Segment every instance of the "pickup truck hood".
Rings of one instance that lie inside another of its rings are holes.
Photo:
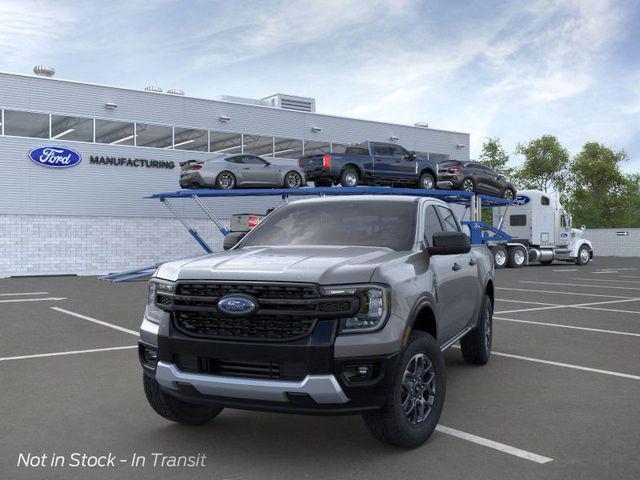
[[[286,247],[250,247],[189,259],[165,263],[158,268],[155,276],[169,280],[222,280],[245,281],[307,282],[328,285],[332,284],[365,283],[370,281],[376,268],[383,263],[406,254],[396,252],[390,249],[377,247],[332,246],[288,246]]]

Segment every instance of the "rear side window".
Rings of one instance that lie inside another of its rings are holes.
[[[518,214],[520,215],[511,215],[510,218],[510,226],[526,226],[526,215],[522,214]]]
[[[369,154],[368,148],[359,146],[357,147],[348,147],[346,150],[346,155],[350,155],[354,156],[359,155],[366,156],[370,155]]]
[[[235,156],[233,157],[229,157],[225,159],[227,162],[234,163],[244,163],[243,158],[245,157],[241,156]]]
[[[438,232],[443,231],[442,225],[436,211],[434,207],[430,205],[427,208],[425,214],[425,221],[424,240],[427,246],[432,246],[433,242],[432,241],[434,233]]]
[[[384,145],[374,145],[374,150],[377,156],[378,155],[385,156],[389,156],[393,155],[393,149],[388,146]]]
[[[441,206],[437,206],[441,218],[444,231],[453,232],[459,232],[460,230],[458,223],[454,216],[452,211],[448,208]]]

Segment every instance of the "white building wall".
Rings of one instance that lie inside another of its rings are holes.
[[[594,251],[594,257],[604,256],[636,257],[640,256],[640,228],[618,228],[616,229],[587,229],[584,234],[584,237],[592,242]]]

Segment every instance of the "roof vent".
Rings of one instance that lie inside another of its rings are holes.
[[[182,96],[186,95],[185,94],[183,90],[173,88],[166,91],[167,94]]]
[[[146,91],[151,92],[162,93],[163,91],[162,87],[151,85],[144,87],[145,92]]]
[[[414,126],[422,128],[428,128],[429,126],[427,122],[416,122],[414,125]]]
[[[283,94],[276,94],[265,98],[262,100],[268,101],[270,105],[279,108],[307,112],[315,112],[315,99],[307,97],[302,97]]]
[[[270,103],[264,100],[250,98],[225,95],[219,97],[222,101],[249,105],[264,106],[270,106]]]
[[[35,75],[46,77],[53,77],[55,74],[55,68],[42,65],[38,65],[33,68],[33,71]]]

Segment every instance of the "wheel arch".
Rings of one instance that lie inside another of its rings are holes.
[[[437,318],[432,304],[428,299],[424,298],[417,303],[417,304],[414,308],[404,339],[405,346],[412,330],[422,331],[432,336],[437,342],[439,333],[438,329]]]
[[[419,173],[419,176],[421,176],[426,173],[428,173],[432,175],[434,179],[434,182],[437,181],[437,176],[435,172],[432,167],[428,166],[426,166],[421,169]]]
[[[362,179],[362,170],[357,164],[350,162],[346,164],[341,168],[341,175],[346,170],[350,168],[355,169],[360,179]]]

